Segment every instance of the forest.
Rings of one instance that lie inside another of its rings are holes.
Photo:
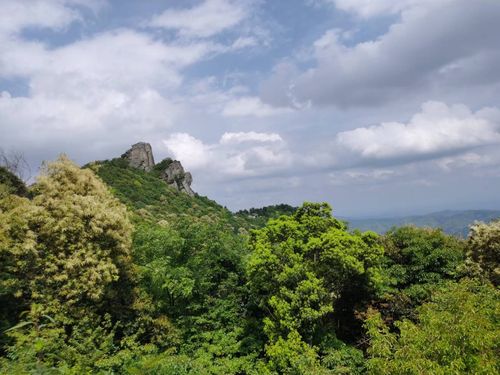
[[[157,171],[148,172],[130,166],[122,159],[94,162],[81,168],[64,155],[44,165],[34,184],[28,186],[7,168],[0,169],[0,374],[496,374],[500,373],[500,292],[500,220],[473,223],[466,238],[453,237],[438,229],[409,226],[393,227],[384,235],[349,228],[349,223],[335,217],[328,203],[305,202],[297,209],[287,205],[241,211],[236,215],[208,198],[175,191],[157,176]]]

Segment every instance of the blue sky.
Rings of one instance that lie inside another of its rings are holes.
[[[301,0],[277,1],[249,0],[137,1],[85,0],[0,0],[0,148],[5,152],[22,151],[35,171],[43,160],[51,160],[64,152],[79,164],[119,156],[135,141],[151,142],[157,161],[169,156],[179,159],[194,176],[193,189],[233,209],[280,203],[299,204],[305,200],[330,202],[339,216],[367,216],[414,214],[445,209],[500,208],[500,70],[500,2],[496,0]]]

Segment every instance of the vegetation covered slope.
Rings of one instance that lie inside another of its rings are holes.
[[[199,195],[193,197],[180,193],[167,185],[164,181],[159,178],[157,166],[163,166],[160,162],[150,173],[137,168],[130,167],[126,160],[118,158],[110,161],[94,162],[86,166],[92,170],[108,185],[115,196],[131,210],[145,219],[150,219],[155,221],[172,219],[180,215],[199,218],[208,215],[231,226],[235,231],[241,228],[249,227],[244,220],[236,217],[226,208],[207,198]]]
[[[394,228],[385,235],[348,229],[347,225],[333,216],[329,204],[307,202],[289,214],[270,219],[259,229],[248,231],[249,223],[206,198],[189,196],[170,188],[154,174],[128,167],[122,160],[93,163],[83,170],[64,157],[47,165],[25,198],[4,184],[0,184],[0,373],[15,374],[395,374],[499,373],[500,365],[497,354],[499,338],[498,250],[500,246],[500,227],[497,222],[474,225],[467,240],[449,236],[440,230],[412,227]],[[262,215],[275,215],[276,209]]]

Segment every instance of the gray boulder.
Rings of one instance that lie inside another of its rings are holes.
[[[122,158],[126,159],[130,166],[141,169],[147,171],[151,171],[155,164],[154,161],[151,145],[142,141],[131,146],[131,148],[127,152],[122,155]]]
[[[131,148],[121,156],[123,159],[127,160],[130,166],[136,168],[149,172],[154,169],[160,173],[160,178],[166,182],[170,186],[181,192],[183,192],[191,196],[195,196],[195,192],[191,189],[192,177],[191,173],[185,171],[182,165],[179,161],[168,158],[159,163],[155,166],[151,145],[148,143],[140,142],[131,146]]]
[[[166,159],[162,162],[166,165],[165,169],[161,173],[161,177],[169,186],[173,187],[177,190],[185,193],[191,196],[195,195],[194,191],[191,189],[192,177],[191,173],[183,171],[184,169],[179,161],[170,159]]]

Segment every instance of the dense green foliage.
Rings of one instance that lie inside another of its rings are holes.
[[[230,211],[205,197],[197,195],[193,198],[179,193],[158,178],[158,168],[164,161],[156,165],[154,170],[149,173],[135,168],[129,167],[126,161],[122,159],[114,159],[109,161],[90,163],[88,168],[93,170],[110,188],[117,198],[138,215],[148,221],[164,220],[168,221],[175,220],[180,216],[197,218],[205,216],[211,216],[215,219],[230,224],[235,232],[240,228],[248,228],[244,220],[235,217]]]
[[[379,308],[387,319],[392,320],[404,317],[411,317],[416,307],[428,299],[433,289],[445,280],[456,280],[465,273],[462,266],[465,261],[465,243],[460,239],[446,235],[440,229],[420,228],[412,226],[393,228],[381,239],[385,250],[384,266],[388,280],[388,287],[384,296],[379,303]]]
[[[368,367],[374,374],[498,374],[500,370],[500,363],[498,359],[498,352],[500,348],[500,334],[498,326],[500,317],[500,292],[492,286],[464,279],[461,283],[447,283],[435,292],[431,301],[417,308],[418,320],[414,322],[407,320],[396,323],[400,334],[391,333],[384,325],[379,315],[375,314],[368,319],[367,325],[372,344],[368,351],[369,355]]]
[[[362,233],[348,233],[344,224],[331,216],[331,208],[326,204],[318,204],[306,203],[296,211],[293,216],[286,216],[270,221],[266,227],[253,233],[251,241],[252,255],[248,263],[248,280],[251,294],[262,318],[262,329],[266,337],[266,352],[271,369],[286,373],[301,373],[315,370],[316,360],[331,348],[328,341],[335,340],[335,316],[335,305],[342,305],[344,309],[355,301],[363,301],[380,287],[382,280],[380,263],[384,249],[377,243],[377,235],[371,232]],[[353,314],[354,306],[349,306]]]
[[[92,163],[82,170],[64,157],[46,166],[35,184],[28,189],[10,175],[0,181],[0,374],[363,374],[401,374],[498,373],[499,312],[498,277],[499,232],[497,223],[474,225],[466,241],[435,230],[412,227],[394,228],[382,237],[372,232],[350,231],[344,222],[334,217],[327,203],[305,203],[299,208],[283,205],[233,213],[204,197],[191,197],[175,190],[158,178],[169,160],[161,161],[150,173],[129,167],[122,159]]]
[[[275,219],[283,215],[292,215],[297,208],[286,204],[281,204],[277,205],[266,206],[261,208],[252,208],[239,211],[235,213],[235,216],[244,220],[249,224],[251,228],[261,228],[265,226],[270,219]]]

